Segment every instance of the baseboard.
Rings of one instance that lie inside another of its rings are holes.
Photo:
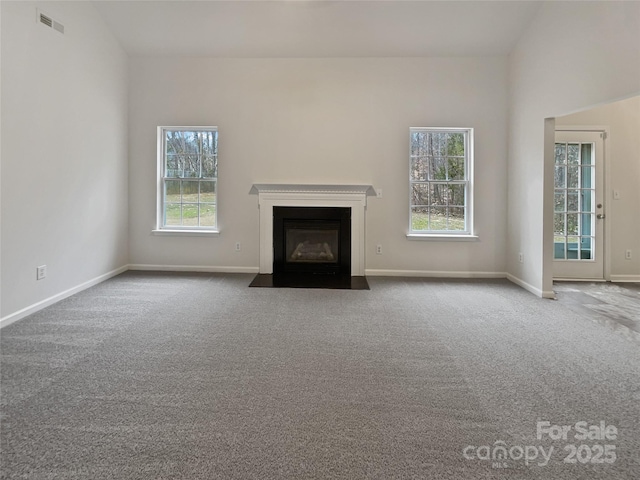
[[[116,269],[22,309],[0,319],[0,328],[4,327],[66,298],[122,273],[128,270],[145,271],[207,272],[214,273],[240,273],[255,274],[259,273],[259,267],[221,266],[165,265],[139,264],[129,264]],[[372,276],[396,276],[436,278],[505,278],[538,296],[544,298],[555,298],[555,292],[545,292],[536,288],[513,275],[502,272],[443,271],[403,270],[377,269],[365,269],[365,275]],[[634,275],[611,275],[611,281],[618,282],[640,282],[640,276]]]
[[[461,271],[434,271],[412,270],[371,269],[365,269],[365,275],[372,276],[420,277],[431,278],[506,278],[507,274],[504,272],[483,272]]]
[[[613,282],[636,282],[640,283],[640,275],[612,275],[614,274],[610,275],[610,281]]]
[[[553,299],[557,298],[554,291],[544,291],[535,287],[521,279],[511,274],[507,274],[506,278],[510,281],[541,298]]]
[[[197,272],[220,273],[242,273],[255,274],[259,273],[259,267],[221,266],[209,266],[187,265],[165,265],[143,264],[130,264],[128,267],[129,270],[144,271],[158,271],[181,272]]]
[[[125,265],[88,281],[45,299],[4,317],[0,319],[0,328],[5,327],[25,317],[45,308],[66,298],[87,289],[128,270],[129,266]]]

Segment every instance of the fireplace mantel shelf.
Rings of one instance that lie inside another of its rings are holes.
[[[275,193],[289,193],[314,194],[318,193],[323,194],[354,194],[370,196],[375,196],[376,193],[372,185],[364,185],[318,184],[254,184],[250,193],[254,194]]]

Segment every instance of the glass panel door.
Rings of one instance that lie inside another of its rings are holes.
[[[554,278],[603,278],[602,220],[604,216],[603,207],[600,198],[602,183],[602,139],[599,132],[556,132],[555,152],[554,211]]]

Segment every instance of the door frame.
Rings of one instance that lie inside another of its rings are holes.
[[[605,208],[605,214],[609,215],[611,210],[609,206],[613,199],[612,198],[610,180],[610,163],[608,160],[608,143],[610,140],[609,125],[555,125],[554,140],[555,142],[555,132],[586,132],[599,133],[603,135],[603,157],[601,161],[603,162],[603,188],[602,197]],[[603,279],[599,281],[610,281],[611,256],[611,252],[609,247],[611,235],[611,221],[605,221],[603,235]],[[599,280],[591,279],[572,279],[572,281],[588,281],[595,282]]]

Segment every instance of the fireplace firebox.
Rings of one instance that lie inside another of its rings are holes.
[[[273,206],[273,239],[274,257],[273,274],[288,273],[351,275],[351,207],[301,207]]]

